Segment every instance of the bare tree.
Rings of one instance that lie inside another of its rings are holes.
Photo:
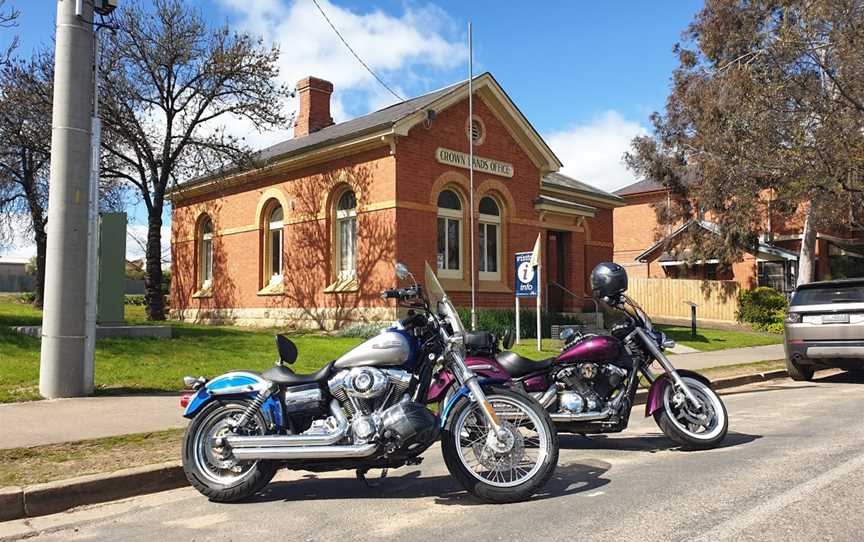
[[[34,305],[41,307],[44,289],[48,187],[48,174],[50,154],[53,80],[53,56],[46,52],[39,52],[30,61],[10,60],[0,70],[0,230],[4,237],[20,239],[22,233],[32,233],[37,250],[36,261],[36,287]]]
[[[15,6],[7,7],[6,0],[0,0],[0,28],[12,28],[17,27],[17,22],[20,12]],[[6,49],[0,56],[0,64],[6,65],[10,60],[19,43],[19,36],[15,35]]]
[[[155,0],[152,5],[134,1],[124,3],[116,18],[116,29],[103,48],[102,64],[103,174],[126,181],[136,187],[148,211],[148,232],[146,246],[146,298],[148,319],[165,319],[164,302],[160,287],[162,252],[161,228],[166,192],[183,180],[229,167],[251,163],[251,152],[242,140],[228,133],[223,124],[234,119],[246,119],[259,131],[282,126],[287,122],[282,106],[291,91],[278,82],[278,49],[264,47],[260,40],[230,31],[227,27],[209,28],[198,10],[181,0]]]

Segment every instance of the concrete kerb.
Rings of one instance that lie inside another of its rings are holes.
[[[182,487],[188,484],[179,461],[122,470],[112,473],[91,475],[30,486],[0,488],[0,522],[27,517],[33,517],[61,512],[81,505],[94,504]],[[713,388],[719,390],[788,377],[786,370],[770,371],[714,380]],[[647,390],[643,389],[637,393],[634,405],[644,404],[647,397]]]
[[[0,521],[47,515],[65,511],[78,506],[95,504],[182,487],[189,484],[178,461],[121,470],[110,473],[90,475],[23,487],[0,488]]]

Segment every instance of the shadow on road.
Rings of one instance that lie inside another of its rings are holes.
[[[622,437],[611,438],[605,435],[598,435],[584,436],[559,434],[559,441],[562,449],[605,450],[630,451],[652,453],[672,449],[677,449],[677,445],[661,433],[657,433],[644,436],[630,438]],[[713,449],[729,448],[746,444],[762,438],[762,435],[755,435],[733,432],[729,432],[721,444]]]
[[[843,371],[827,375],[818,379],[818,372],[817,374],[817,378],[814,379],[814,383],[827,383],[850,384],[864,384],[864,370],[859,370],[857,371]]]
[[[368,477],[376,487],[370,487],[352,477],[322,478],[315,474],[308,474],[301,480],[271,483],[262,492],[242,502],[246,504],[279,501],[288,502],[314,500],[349,500],[357,498],[373,499],[378,498],[399,499],[434,498],[436,504],[471,506],[486,504],[467,493],[455,479],[449,475],[421,477],[421,471],[415,469],[400,476],[390,476],[382,480],[373,480],[371,471]],[[592,490],[607,485],[611,481],[604,477],[611,465],[601,460],[565,465],[559,465],[552,477],[532,500],[539,500],[564,496]]]

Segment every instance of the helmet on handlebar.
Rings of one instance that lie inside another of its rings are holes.
[[[595,267],[591,274],[590,280],[592,291],[594,296],[600,298],[612,298],[621,294],[627,290],[628,284],[628,278],[625,270],[621,265],[610,262],[602,262]]]

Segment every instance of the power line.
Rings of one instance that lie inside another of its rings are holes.
[[[324,11],[317,0],[311,0],[315,5],[323,17],[345,46],[362,66],[388,91],[401,101],[406,101],[406,99],[400,95],[384,82],[382,78],[377,75],[363,60],[353,49],[335,26]]]

